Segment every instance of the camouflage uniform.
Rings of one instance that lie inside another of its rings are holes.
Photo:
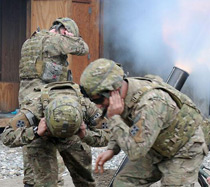
[[[95,128],[104,125],[104,121],[100,119],[101,112],[89,99],[83,98],[80,92],[78,92],[79,86],[70,82],[65,82],[61,87],[62,83],[52,83],[54,89],[55,85],[59,85],[59,89],[49,90],[49,102],[58,96],[73,95],[82,106],[83,115],[83,119],[88,126],[89,129],[81,142],[80,138],[75,135],[69,138],[60,138],[46,137],[36,138],[33,132],[33,127],[25,128],[18,128],[15,132],[11,127],[7,127],[2,136],[2,142],[6,145],[13,147],[24,145],[27,145],[29,157],[33,167],[35,186],[41,186],[52,187],[57,186],[57,167],[56,150],[58,150],[63,159],[65,164],[69,171],[73,180],[75,186],[80,187],[86,186],[89,187],[95,186],[94,178],[92,177],[91,154],[91,150],[87,143],[91,146],[106,146],[109,139],[109,133],[104,130],[97,129]],[[39,90],[28,95],[22,105],[22,110],[29,110],[39,119],[43,117],[43,110],[42,95],[39,88]],[[77,86],[77,92],[75,89]]]
[[[174,150],[170,147],[167,147],[170,141],[174,141],[174,145],[182,137],[180,137],[174,133],[174,137],[165,140],[165,154],[164,155],[156,150],[155,143],[156,145],[158,139],[162,132],[166,131],[168,128],[176,118],[178,113],[180,110],[175,101],[171,99],[170,95],[162,90],[156,90],[149,91],[143,95],[139,101],[135,102],[134,96],[139,93],[139,89],[148,86],[148,81],[143,81],[127,78],[129,86],[127,95],[125,99],[125,108],[123,114],[120,116],[113,116],[108,123],[112,133],[111,140],[107,149],[112,149],[116,146],[122,148],[128,156],[130,161],[116,179],[115,178],[114,186],[131,186],[131,184],[135,186],[147,186],[161,179],[162,185],[165,186],[180,186],[183,184],[187,184],[196,182],[198,177],[198,171],[204,157],[204,152],[207,151],[204,139],[203,133],[200,126],[196,129],[194,134],[187,143],[172,156],[169,153]],[[193,119],[193,123],[202,123],[202,119]],[[187,125],[190,125],[190,121],[188,121]],[[116,154],[117,148],[114,148]],[[164,138],[165,137],[161,137],[163,142]],[[186,109],[186,113],[190,112]],[[167,156],[168,153],[169,159]]]
[[[77,26],[75,22],[68,18],[58,18],[53,24],[61,23],[65,25],[66,29],[70,32],[74,34],[74,36],[63,35],[55,33],[45,30],[37,31],[27,40],[24,43],[21,50],[21,58],[19,68],[20,79],[19,102],[21,107],[24,97],[33,91],[38,86],[43,85],[49,82],[60,81],[67,80],[67,69],[68,65],[67,58],[67,54],[78,55],[83,55],[87,54],[89,50],[88,46],[80,36],[79,38],[79,31]],[[27,147],[24,146],[23,149],[24,173],[24,178],[23,182],[28,184],[33,185],[33,172],[31,169],[28,159]],[[62,163],[62,159],[58,162]],[[61,163],[61,169],[63,167]]]
[[[67,54],[79,55],[83,55],[87,54],[89,50],[87,45],[82,38],[78,37],[71,37],[58,34],[43,30],[34,34],[30,39],[26,40],[22,47],[21,54],[21,58],[19,67],[20,77],[21,82],[20,83],[19,99],[20,105],[25,96],[29,93],[37,86],[51,82],[59,81],[63,81],[67,80],[67,68],[68,64],[67,59]]]
[[[109,119],[108,126],[111,131],[110,141],[108,145],[108,149],[113,150],[115,154],[118,154],[121,148],[125,152],[129,159],[128,163],[118,175],[114,182],[113,186],[117,187],[140,186],[148,186],[161,179],[162,186],[192,186],[197,181],[199,168],[202,162],[204,157],[208,151],[205,143],[204,136],[201,126],[203,122],[203,118],[198,110],[189,98],[163,82],[159,82],[155,79],[143,78],[128,78],[123,80],[128,83],[128,88],[126,96],[124,100],[124,112],[120,115],[115,115]],[[120,84],[122,85],[123,76],[123,72],[111,62],[103,59],[99,59],[89,65],[82,74],[80,82],[89,96],[99,95],[108,90],[112,91],[118,89]]]

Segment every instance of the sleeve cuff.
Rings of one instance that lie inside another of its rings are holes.
[[[81,139],[83,142],[86,142],[91,140],[91,132],[90,134],[89,130],[86,130],[85,136]]]
[[[31,140],[35,139],[35,135],[34,132],[33,127],[29,127],[31,128],[26,128],[26,137],[30,140]]]
[[[111,150],[115,153],[113,154],[116,155],[120,152],[121,149],[120,148],[116,149],[117,148],[113,149],[112,149],[108,147],[107,150]]]
[[[109,117],[108,124],[108,128],[111,129],[117,125],[118,123],[119,125],[119,121],[123,120],[122,119],[120,115],[116,115],[112,116],[110,119]]]

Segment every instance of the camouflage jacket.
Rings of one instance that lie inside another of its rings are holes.
[[[180,108],[165,89],[149,89],[151,83],[146,80],[139,80],[132,78],[128,78],[128,91],[125,99],[124,112],[120,115],[116,115],[109,119],[108,126],[111,131],[111,136],[108,148],[114,151],[115,155],[119,152],[121,148],[128,156],[130,160],[136,160],[145,155],[151,150],[160,156],[164,156],[159,152],[154,149],[156,144],[159,145],[157,141],[162,134],[164,134],[177,118]],[[203,152],[207,153],[207,148],[205,142],[203,133],[200,127],[201,119],[199,112],[196,109],[194,112],[200,119],[189,119],[185,125],[195,126],[195,130],[192,135],[182,147],[178,149],[178,150],[174,156],[179,157],[189,158],[194,155]],[[173,150],[173,144],[180,140],[179,134],[175,132],[179,130],[176,127],[168,132],[173,136],[170,140],[164,137],[162,140],[164,144],[163,151],[168,151]],[[187,101],[193,105],[190,99],[183,94],[180,93]],[[192,149],[195,143],[201,145],[193,150]],[[188,111],[186,111],[186,119],[188,119]],[[175,89],[171,87],[171,90],[178,93]]]
[[[21,52],[21,57],[20,61],[19,68],[20,79],[30,79],[39,78],[46,82],[63,81],[67,80],[67,68],[68,64],[67,59],[67,54],[78,55],[83,55],[88,54],[89,50],[88,46],[81,37],[74,37],[53,33],[49,31],[44,30],[34,33],[32,37],[25,41],[22,47]]]
[[[57,82],[50,85],[59,85],[59,89],[49,90],[49,102],[55,98],[56,96],[67,95],[71,94],[78,98],[78,100],[82,106],[84,123],[85,122],[88,127],[86,136],[81,140],[91,146],[98,147],[106,146],[108,143],[110,134],[107,129],[106,120],[101,118],[101,110],[97,108],[95,104],[91,102],[88,98],[84,98],[80,92],[77,84],[70,82]],[[24,127],[19,128],[16,130],[14,130],[9,126],[5,128],[5,129],[2,135],[2,142],[6,145],[11,147],[15,147],[25,145],[32,141],[36,138],[33,133],[33,127],[28,128]],[[41,87],[36,87],[32,93],[26,96],[22,106],[21,111],[27,110],[34,114],[38,121],[44,116],[44,109],[42,100],[43,94],[41,91]],[[49,88],[51,86],[45,85]],[[71,88],[73,84],[74,88]]]

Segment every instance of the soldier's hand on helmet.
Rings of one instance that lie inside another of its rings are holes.
[[[208,176],[207,181],[210,186],[210,177],[209,178]]]
[[[104,171],[104,167],[103,167],[106,161],[110,160],[114,155],[114,154],[113,150],[108,150],[100,154],[99,155],[96,160],[95,171],[95,173],[98,173],[100,169],[100,173],[103,173]]]
[[[42,118],[39,123],[37,133],[39,136],[44,136],[46,131],[47,131],[47,127],[46,123],[45,118]]]
[[[121,115],[124,110],[124,101],[121,97],[119,91],[113,91],[112,90],[111,95],[109,98],[109,105],[107,111],[107,117],[109,118],[115,115]]]
[[[50,32],[55,33],[57,33],[56,29],[51,29]]]
[[[85,137],[86,133],[86,127],[87,127],[85,123],[84,124],[84,120],[83,123],[82,123],[78,132],[77,135],[82,139]]]
[[[60,29],[60,33],[62,35],[66,35],[72,37],[74,36],[74,34],[69,32],[65,29]],[[56,29],[51,29],[50,32],[55,33],[59,33]]]
[[[64,35],[66,35],[72,37],[74,36],[74,34],[69,32],[66,30],[64,31]]]

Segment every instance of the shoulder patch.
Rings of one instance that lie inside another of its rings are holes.
[[[22,120],[18,120],[16,124],[16,126],[17,128],[22,127],[26,126],[25,125],[25,122]]]
[[[142,119],[138,121],[130,128],[130,133],[131,135],[137,143],[143,142],[144,140],[142,137],[142,127],[143,119]]]

